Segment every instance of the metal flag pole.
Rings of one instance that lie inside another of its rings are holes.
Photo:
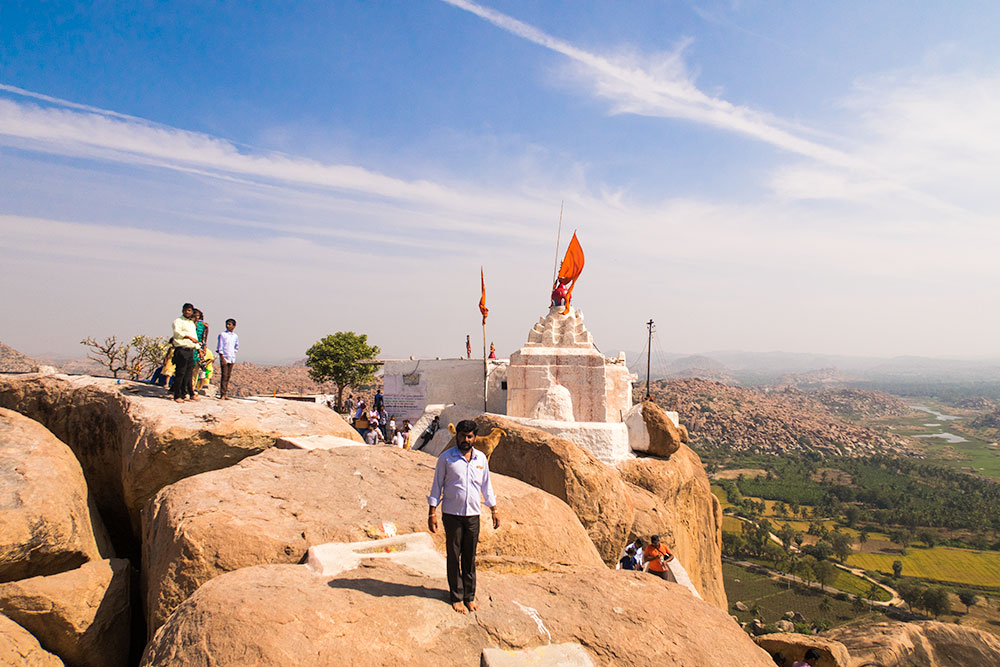
[[[555,284],[559,266],[559,249],[561,238],[561,226],[563,214],[564,200],[561,202],[557,237],[557,241],[554,264],[553,281],[553,289]]]

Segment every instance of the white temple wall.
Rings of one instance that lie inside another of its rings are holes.
[[[396,416],[397,422],[408,418],[413,425],[423,416],[427,407],[434,405],[461,405],[483,412],[483,376],[484,368],[482,359],[418,359],[386,361],[384,367],[384,398],[387,412]],[[487,410],[504,414],[506,407],[506,391],[503,387],[506,377],[507,360],[488,360],[489,379],[488,383]]]

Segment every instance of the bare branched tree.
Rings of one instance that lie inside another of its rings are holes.
[[[147,370],[156,366],[165,356],[168,344],[165,338],[136,335],[129,341],[118,341],[117,336],[110,336],[101,341],[88,337],[80,342],[91,350],[87,358],[96,361],[109,370],[116,379],[120,372],[126,372],[131,380],[139,380]]]

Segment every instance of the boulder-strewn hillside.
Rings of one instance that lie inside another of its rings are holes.
[[[789,387],[771,390],[736,387],[707,380],[690,378],[654,382],[652,391],[657,402],[667,410],[678,411],[681,422],[687,425],[694,445],[719,445],[742,451],[776,452],[810,450],[851,456],[890,451],[906,451],[906,446],[902,440],[887,431],[870,429],[847,421],[843,417],[868,419],[909,413],[910,409],[900,400],[887,394],[855,390],[805,392]]]
[[[23,372],[32,372],[37,368],[38,362],[11,347],[0,342],[0,373]]]

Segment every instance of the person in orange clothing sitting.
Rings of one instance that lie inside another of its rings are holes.
[[[644,548],[643,553],[642,561],[647,567],[648,572],[665,580],[670,581],[675,581],[666,564],[674,558],[673,554],[661,543],[658,535],[653,535],[650,539],[651,543]]]

